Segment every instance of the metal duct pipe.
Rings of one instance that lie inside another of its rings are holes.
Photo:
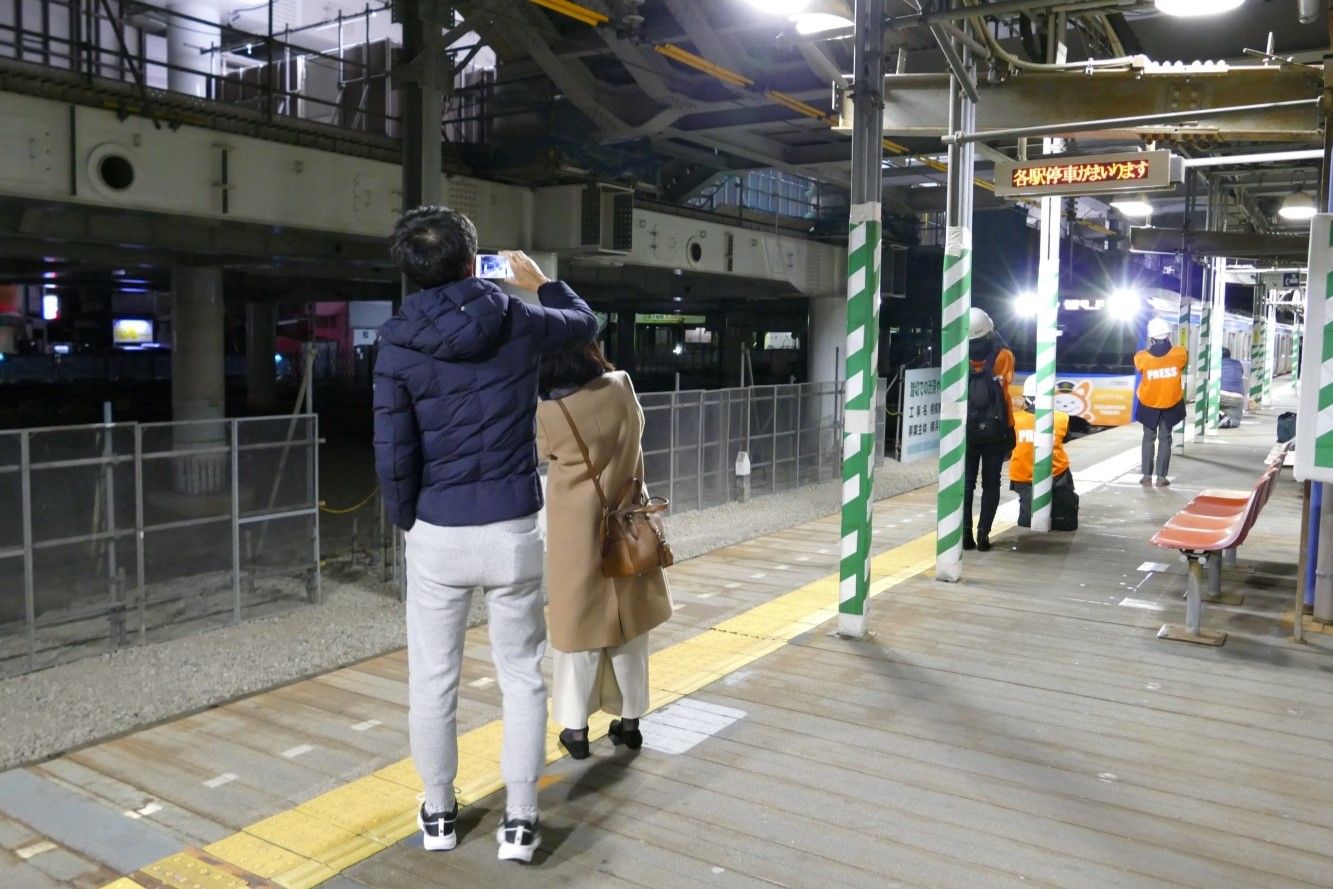
[[[1321,0],[1298,0],[1298,16],[1301,24],[1311,24],[1317,21],[1320,12]]]
[[[1276,258],[1302,259],[1308,255],[1309,234],[1264,234],[1235,231],[1184,231],[1180,229],[1166,229],[1147,227],[1131,227],[1129,246],[1131,253],[1156,253],[1173,254],[1186,253],[1196,258],[1217,257]]]
[[[1304,150],[1278,151],[1248,154],[1226,155],[1183,159],[1183,164],[1186,169],[1202,167],[1248,165],[1318,159],[1324,155],[1322,149],[1308,149]]]
[[[1231,114],[1270,111],[1276,109],[1316,106],[1322,99],[1310,98],[1251,105],[1212,108],[1096,120],[1077,121],[1066,123],[1008,129],[992,130],[976,134],[950,134],[941,138],[945,144],[973,142],[984,139],[990,141],[1028,136],[1058,135],[1142,126],[1149,127],[1155,124],[1179,123]]]

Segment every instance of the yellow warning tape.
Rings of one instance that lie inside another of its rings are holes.
[[[416,830],[417,795],[424,789],[410,757],[256,823],[203,848],[201,856],[226,865],[226,869],[187,849],[140,869],[150,883],[185,889],[243,889],[267,883],[291,889],[313,887],[406,838]],[[838,575],[834,573],[728,619],[695,636],[653,654],[650,659],[651,710],[657,710],[716,681],[774,651],[837,616]],[[503,788],[499,759],[503,723],[498,719],[459,736],[459,768],[455,783],[459,803],[467,806]],[[872,558],[870,596],[875,596],[935,566],[935,537],[930,533]],[[611,717],[600,712],[589,718],[589,738],[595,740],[605,736]],[[550,764],[565,755],[558,745],[558,726],[547,731],[546,760]],[[104,889],[146,889],[130,876],[108,884]],[[996,525],[993,534],[1008,526]]]

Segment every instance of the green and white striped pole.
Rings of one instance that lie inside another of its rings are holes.
[[[839,597],[839,634],[860,639],[865,635],[865,603],[869,588],[873,498],[873,474],[875,439],[875,371],[879,322],[881,235],[880,203],[870,202],[852,205],[848,254],[848,322],[842,475],[841,555]]]
[[[1194,427],[1192,422],[1193,408],[1192,402],[1195,382],[1194,366],[1192,365],[1183,370],[1185,378],[1182,382],[1185,384],[1186,418],[1179,426],[1179,436],[1178,447],[1183,452],[1185,444],[1194,439]],[[1178,304],[1176,343],[1189,352],[1191,343],[1193,301],[1183,289]],[[1182,256],[1182,276],[1188,275],[1190,262]]]
[[[1194,392],[1193,403],[1193,419],[1194,439],[1203,440],[1207,431],[1209,375],[1212,335],[1211,331],[1213,314],[1211,300],[1200,300],[1199,310],[1200,316],[1198,328],[1198,344],[1194,364],[1192,387]]]
[[[971,143],[950,143],[948,154],[947,228],[943,273],[941,330],[941,412],[937,510],[937,545],[936,578],[953,583],[961,580],[967,391],[969,365],[968,324],[971,305],[971,227],[975,149]],[[950,78],[950,132],[971,135],[975,125],[975,105],[965,96],[955,78]]]
[[[856,0],[855,13],[851,206],[849,222],[846,367],[844,397],[843,485],[839,582],[839,636],[862,639],[866,634],[866,604],[870,583],[873,495],[873,472],[876,443],[875,394],[878,346],[880,287],[883,126],[882,112],[884,17],[885,0]]]
[[[1270,302],[1265,309],[1265,362],[1263,370],[1263,383],[1261,395],[1261,404],[1265,407],[1271,406],[1273,381],[1276,358],[1276,337],[1277,329],[1276,306]]]
[[[1209,371],[1207,391],[1207,429],[1212,430],[1220,429],[1221,420],[1221,371],[1222,349],[1225,338],[1225,259],[1216,257],[1213,261],[1212,288],[1212,304],[1209,347]]]
[[[1050,532],[1053,493],[1054,395],[1058,317],[1058,296],[1060,269],[1061,198],[1047,197],[1040,201],[1040,248],[1037,289],[1036,340],[1036,389],[1034,431],[1034,454],[1031,511],[1031,531]],[[1048,141],[1047,152],[1051,153],[1054,145]]]
[[[1266,307],[1262,307],[1254,313],[1252,320],[1250,366],[1250,381],[1248,397],[1254,404],[1262,404],[1264,385],[1264,376],[1267,365],[1267,339],[1265,315]]]

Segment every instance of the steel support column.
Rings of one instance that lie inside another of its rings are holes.
[[[881,231],[882,97],[885,0],[855,0],[854,106],[852,147],[852,179],[848,255],[846,377],[844,393],[843,483],[839,601],[839,635],[860,639],[866,635],[865,605],[870,583],[874,456],[876,441],[875,393],[879,320]]]
[[[937,547],[936,578],[956,583],[962,576],[962,532],[966,438],[966,405],[968,370],[968,317],[971,305],[971,230],[975,147],[970,141],[954,141],[948,148],[946,235],[942,296],[941,339],[941,408],[939,477],[937,501]],[[976,108],[955,82],[951,82],[949,108],[950,131],[965,136],[974,131]]]
[[[401,104],[402,196],[404,212],[419,206],[438,204],[441,199],[442,162],[441,124],[448,69],[443,42],[445,6],[432,0],[403,0],[394,5],[393,16],[402,26],[404,63],[397,73]],[[408,293],[408,283],[403,279],[403,296]]]

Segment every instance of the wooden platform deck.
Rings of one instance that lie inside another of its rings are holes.
[[[498,699],[483,630],[469,634],[460,728],[473,731],[459,782],[466,802],[458,851],[425,853],[411,829],[413,778],[406,757],[405,662],[396,653],[0,776],[0,887],[101,886],[131,887],[325,885],[339,889],[502,886],[793,887],[1170,887],[1270,889],[1333,887],[1333,637],[1319,634],[1297,647],[1278,619],[1293,597],[1300,503],[1297,485],[1286,474],[1225,584],[1246,596],[1240,607],[1206,606],[1205,623],[1231,633],[1222,649],[1159,641],[1157,627],[1180,616],[1185,573],[1176,556],[1148,545],[1151,530],[1202,486],[1244,486],[1256,476],[1271,439],[1271,417],[1226,433],[1174,460],[1172,488],[1147,490],[1137,485],[1137,431],[1121,429],[1071,447],[1083,501],[1082,528],[1073,536],[1004,530],[990,554],[967,554],[964,582],[944,585],[916,572],[933,552],[933,488],[895,498],[876,508],[879,595],[871,604],[872,639],[831,638],[820,603],[832,593],[839,527],[832,517],[689,561],[671,572],[680,614],[653,640],[656,712],[644,729],[663,748],[629,755],[599,740],[589,761],[554,760],[542,790],[544,843],[530,868],[496,862],[493,835],[503,798],[490,792]],[[319,802],[346,799],[375,808],[347,788],[372,780],[381,796],[374,819]],[[689,672],[710,657],[726,664],[701,678]],[[73,831],[47,811],[81,819]]]

